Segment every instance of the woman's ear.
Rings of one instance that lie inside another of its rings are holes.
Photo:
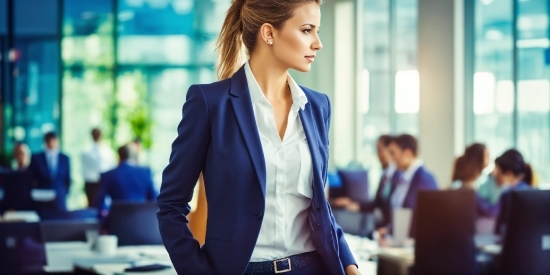
[[[271,24],[268,23],[264,23],[260,28],[260,35],[263,43],[265,43],[269,45],[273,45],[274,41],[273,40],[274,38],[273,33],[275,29],[274,28]]]

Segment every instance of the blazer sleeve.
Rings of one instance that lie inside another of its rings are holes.
[[[356,261],[353,256],[351,251],[345,239],[343,230],[341,228],[336,222],[331,209],[330,211],[330,215],[331,221],[335,229],[337,235],[338,243],[339,255],[340,261],[345,271],[348,266],[353,265],[358,266]],[[327,114],[328,114],[325,122],[327,134],[328,135],[330,127],[331,115],[331,108],[330,99],[325,94],[327,101],[327,105],[328,109]],[[327,206],[330,210],[330,205],[327,201]]]
[[[178,127],[178,135],[173,143],[169,163],[163,172],[161,190],[157,198],[159,227],[163,241],[178,274],[211,274],[215,272],[206,255],[201,249],[199,243],[194,238],[188,226],[187,215],[191,212],[189,204],[193,195],[193,191],[199,176],[204,167],[208,148],[211,141],[211,134],[207,102],[204,92],[200,86],[194,85],[189,88],[186,101],[183,106],[181,122]]]

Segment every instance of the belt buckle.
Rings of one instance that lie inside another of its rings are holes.
[[[281,273],[283,273],[291,271],[291,263],[290,258],[284,258],[282,259],[275,260],[273,261],[274,267],[274,271],[276,274]],[[277,263],[285,261],[285,259],[288,263],[288,269],[278,270],[277,265]]]

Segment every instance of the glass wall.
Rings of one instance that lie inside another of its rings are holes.
[[[363,32],[361,39],[363,47],[363,69],[361,73],[362,82],[361,101],[359,113],[362,127],[360,130],[361,144],[359,161],[370,170],[371,182],[378,182],[381,170],[376,154],[376,141],[381,134],[395,134],[406,133],[418,135],[419,81],[417,66],[417,0],[364,0],[358,2],[363,4],[362,26]]]
[[[10,152],[15,141],[22,141],[28,144],[33,151],[41,150],[42,146],[43,134],[48,131],[58,131],[60,127],[60,107],[59,102],[60,96],[59,55],[60,51],[59,34],[59,14],[60,0],[35,1],[29,0],[19,0],[17,1],[0,1],[0,11],[6,15],[1,17],[0,32],[0,46],[2,57],[2,101],[4,109],[4,146],[5,152]]]
[[[105,140],[113,149],[138,138],[143,148],[140,158],[141,164],[150,166],[154,173],[156,183],[160,184],[162,170],[168,164],[170,145],[176,136],[176,129],[181,117],[181,109],[185,99],[187,88],[194,83],[208,83],[216,80],[214,69],[215,57],[214,44],[230,1],[180,0],[64,0],[62,52],[63,64],[63,113],[72,115],[63,116],[63,128],[64,148],[74,160],[73,177],[79,191],[83,184],[80,163],[80,154],[91,143],[90,130],[94,127],[102,128]],[[85,206],[85,199],[82,192],[72,194],[73,207]]]
[[[531,162],[541,183],[550,183],[550,172],[546,168],[550,166],[550,87],[550,65],[545,63],[545,50],[549,48],[549,5],[547,0],[503,0],[499,1],[477,0],[475,7],[475,66],[473,96],[474,128],[473,140],[486,143],[494,158],[507,149],[515,147],[523,153],[527,161]]]

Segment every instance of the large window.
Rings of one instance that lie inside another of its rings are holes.
[[[375,142],[381,134],[400,133],[418,134],[419,82],[417,67],[417,0],[364,0],[358,2],[363,3],[362,28],[363,60],[361,102],[359,112],[362,127],[360,130],[361,144],[359,161],[370,170],[371,179],[379,178],[381,169],[376,156]]]
[[[43,133],[52,130],[59,130],[60,111],[59,100],[60,96],[59,55],[60,51],[59,40],[59,0],[34,1],[30,0],[19,0],[17,1],[0,1],[0,44],[2,68],[0,70],[1,75],[2,99],[4,120],[4,150],[10,153],[15,141],[22,141],[28,144],[33,151],[41,150]]]
[[[477,0],[475,6],[475,66],[473,96],[473,108],[474,118],[473,139],[487,144],[493,156],[497,156],[507,149],[515,147],[521,151],[528,162],[532,163],[539,180],[543,185],[550,182],[550,170],[546,169],[550,166],[550,134],[550,65],[545,63],[545,51],[550,47],[549,38],[549,5],[547,0],[503,0],[499,1]]]
[[[160,184],[162,170],[168,164],[170,145],[175,138],[177,125],[181,118],[181,109],[185,99],[187,89],[191,84],[212,82],[217,79],[214,70],[215,56],[213,52],[214,44],[230,1],[180,0],[150,0],[146,1],[120,0],[64,0],[62,52],[63,62],[63,113],[71,115],[63,116],[63,132],[64,148],[73,159],[73,178],[78,190],[82,189],[83,181],[81,176],[80,155],[91,141],[89,132],[94,126],[103,129],[105,142],[115,148],[137,138],[141,140],[143,149],[140,162],[151,167],[154,173],[156,183]],[[83,193],[72,193],[72,207],[79,207],[85,204]]]

